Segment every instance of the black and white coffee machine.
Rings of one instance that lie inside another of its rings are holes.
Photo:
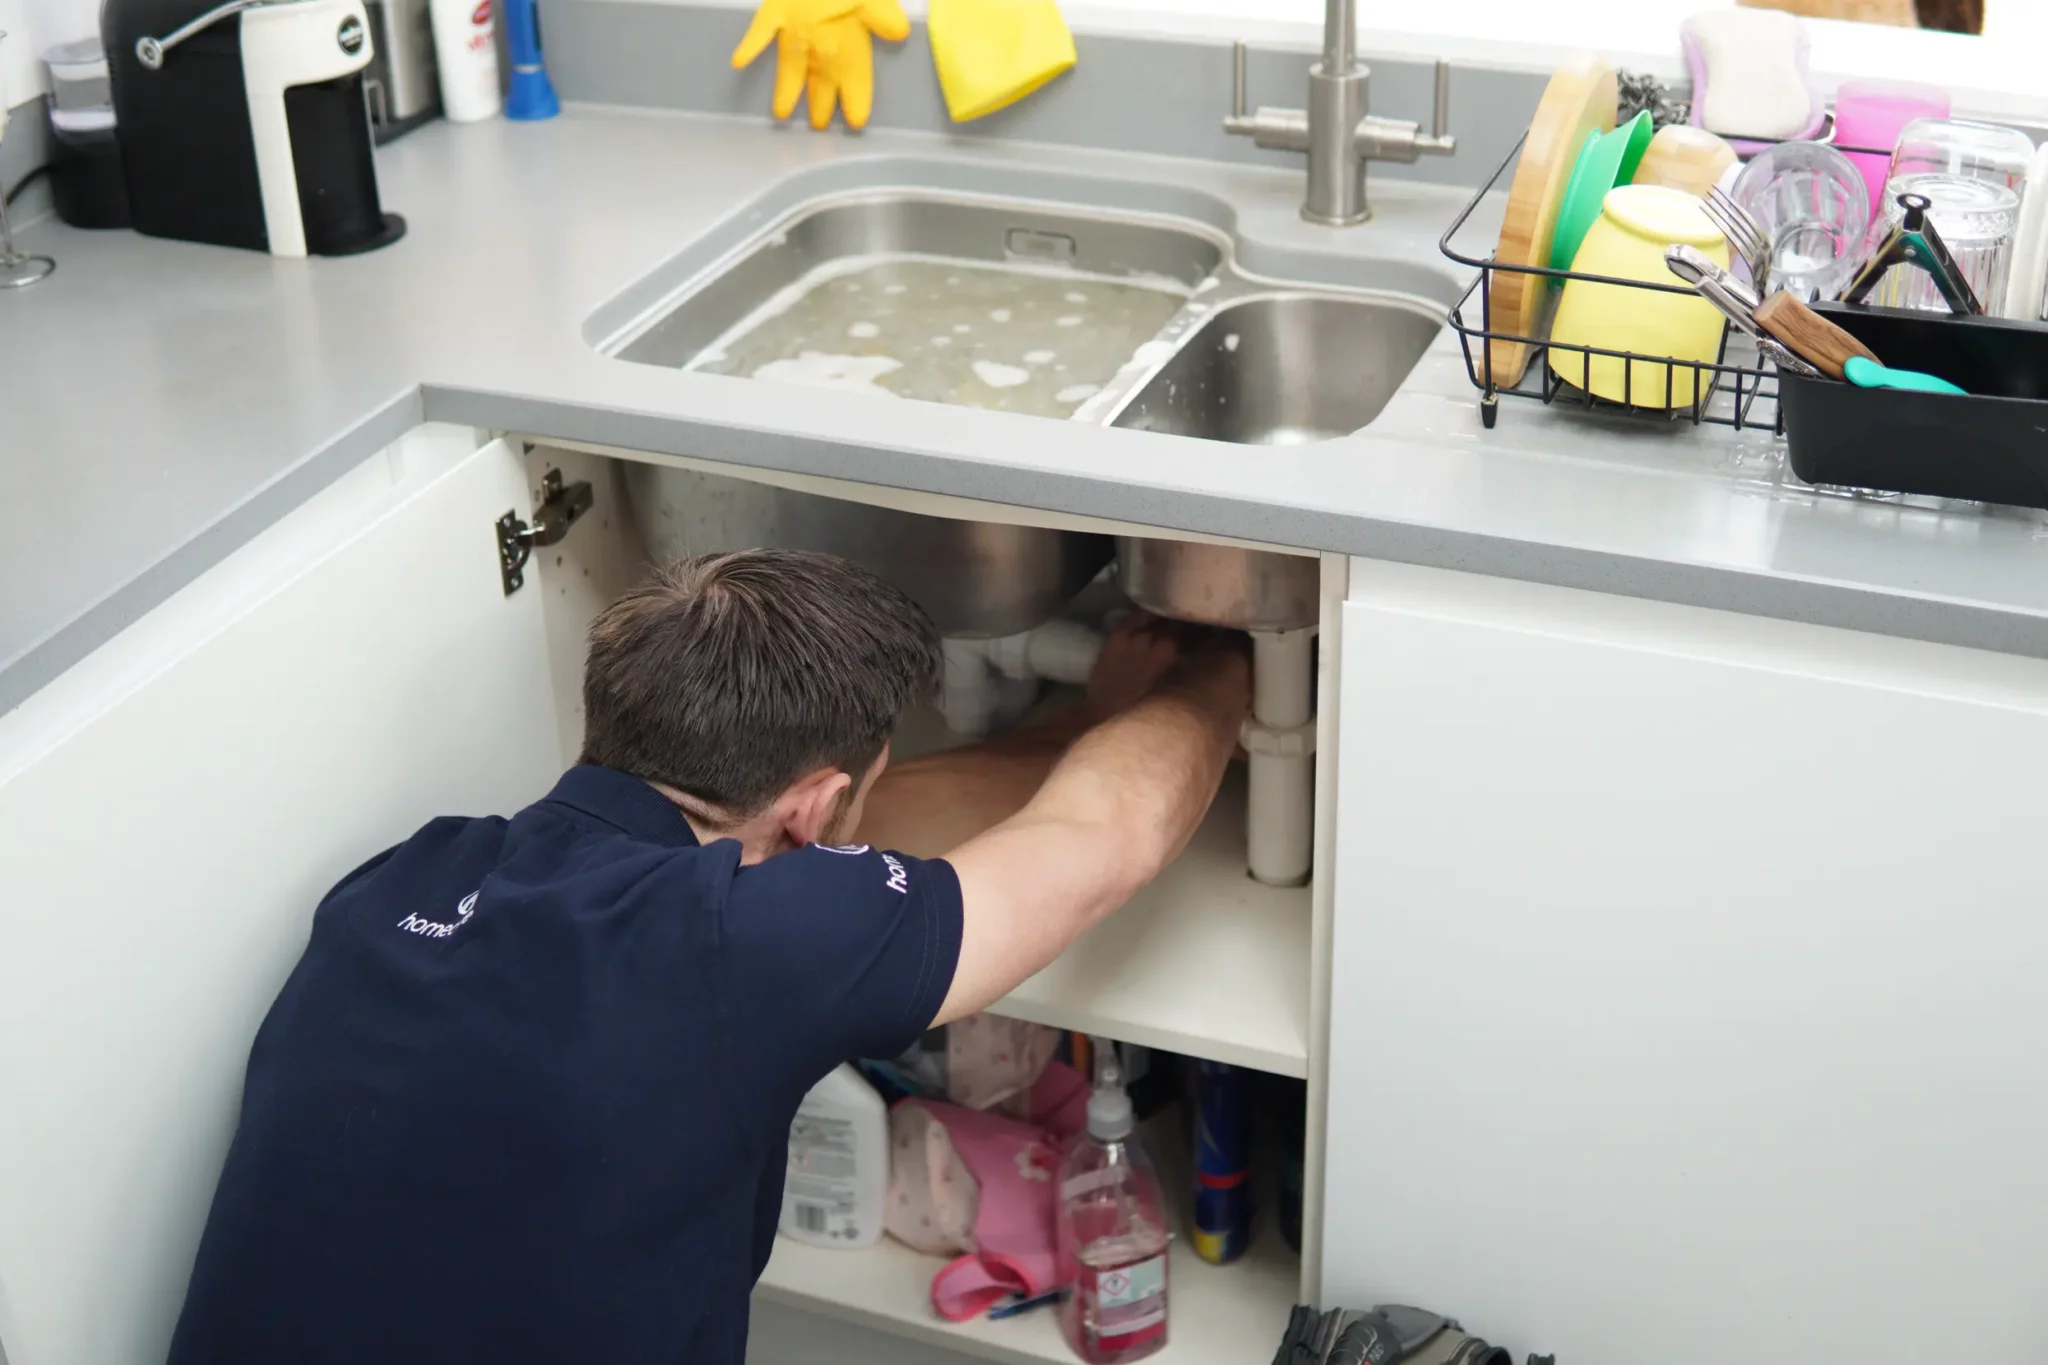
[[[151,235],[270,251],[275,256],[346,255],[386,245],[404,234],[404,219],[381,210],[362,75],[374,52],[362,0],[104,0],[101,21],[133,225]]]

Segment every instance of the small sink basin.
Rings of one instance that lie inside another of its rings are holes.
[[[1375,419],[1442,329],[1443,316],[1398,300],[1357,298],[1304,292],[1257,296],[1220,308],[1111,420],[1114,426],[1253,445],[1298,445],[1328,440],[1355,432]]]
[[[1299,445],[1325,441],[1355,432],[1375,420],[1440,331],[1444,319],[1422,307],[1392,300],[1303,293],[1257,295],[1218,309],[1111,419],[1113,425],[1247,445]],[[1123,537],[1118,548],[1118,580],[1134,602],[1165,616],[1251,630],[1296,630],[1317,624],[1321,569],[1313,558],[1168,540]]]

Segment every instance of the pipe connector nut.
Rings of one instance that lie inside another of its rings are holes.
[[[1298,759],[1313,755],[1316,749],[1316,726],[1313,720],[1300,726],[1286,727],[1270,726],[1254,720],[1247,720],[1241,729],[1240,740],[1247,753],[1264,757]]]

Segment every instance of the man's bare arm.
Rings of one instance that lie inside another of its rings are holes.
[[[862,842],[920,857],[940,857],[1018,813],[1037,793],[1066,749],[1092,726],[1143,699],[1177,662],[1186,630],[1141,616],[1110,634],[1083,702],[1003,736],[967,747],[932,754],[887,768],[869,793],[857,833]]]
[[[1212,648],[1184,662],[1160,690],[1078,738],[1053,765],[1043,784],[1014,815],[945,854],[961,882],[964,906],[963,940],[954,982],[934,1023],[948,1022],[984,1009],[1020,984],[1156,876],[1179,853],[1206,813],[1234,749],[1249,702],[1249,661],[1237,650]]]

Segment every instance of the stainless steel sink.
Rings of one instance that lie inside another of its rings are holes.
[[[1447,282],[1399,261],[1262,253],[1257,267],[1303,281],[1280,285],[1241,270],[1221,202],[1141,185],[1041,177],[1045,194],[1084,196],[1098,208],[987,193],[955,163],[936,169],[880,162],[912,183],[845,188],[806,199],[789,189],[773,210],[742,213],[593,317],[585,333],[605,353],[636,363],[754,376],[772,353],[748,346],[758,325],[879,261],[996,266],[1052,267],[1130,282],[1129,296],[1152,295],[1104,321],[1054,318],[1080,364],[1083,343],[1099,331],[1121,349],[1100,383],[1059,385],[1036,373],[998,385],[1006,394],[978,392],[957,347],[931,335],[968,327],[908,326],[889,337],[894,317],[855,311],[826,329],[839,360],[904,365],[851,375],[857,387],[1245,445],[1296,445],[1342,437],[1376,418],[1443,326],[1444,310],[1417,295],[1442,293]],[[1055,614],[1112,556],[1107,537],[960,521],[847,502],[717,475],[645,464],[632,469],[632,512],[650,550],[661,555],[792,544],[844,554],[870,566],[917,597],[948,635],[1001,636],[1028,629]],[[1316,623],[1320,570],[1315,558],[1133,537],[1120,544],[1120,582],[1136,602],[1167,615],[1243,628],[1294,629]],[[880,291],[922,300],[925,311],[953,307],[951,284],[972,295],[976,279],[950,280],[861,273],[856,309]],[[995,316],[982,298],[960,323]],[[1028,321],[1022,306],[1001,309],[1003,323]]]
[[[805,205],[762,230],[732,258],[716,264],[612,353],[627,361],[677,367],[700,367],[705,353],[731,329],[790,288],[837,265],[869,258],[921,259],[968,264],[1046,266],[1103,277],[1165,282],[1189,291],[1215,272],[1227,253],[1228,240],[1197,223],[1088,210],[1064,205],[949,195],[920,190],[883,190]]]
[[[1156,335],[1227,255],[1228,239],[1201,225],[1048,205],[894,189],[814,202],[787,213],[671,298],[613,353],[626,361],[749,375],[779,352],[747,353],[747,330],[811,292],[835,287],[840,268],[884,269],[864,262],[904,262],[888,280],[870,278],[857,319],[898,305],[874,296],[943,265],[899,313],[917,324],[882,331],[866,321],[831,350],[914,355],[916,363],[896,371],[902,396],[957,401],[962,390],[985,405],[1066,416],[1087,397],[1061,365],[1017,363],[1038,344],[1079,350],[1122,324],[1134,338],[1101,369],[1106,381],[1129,351]],[[663,556],[786,544],[837,553],[866,565],[911,593],[947,635],[994,638],[1030,629],[1052,616],[1110,561],[1108,537],[956,520],[863,505],[681,469],[637,465],[629,482],[634,518],[650,550]],[[1003,308],[1003,324],[989,323],[991,298],[967,312],[933,293],[953,266],[1018,265],[1082,273],[1106,284],[1089,287],[1099,311],[1084,328],[1052,313],[1076,311],[1055,285],[1044,318]],[[1001,388],[983,384],[954,336],[973,325],[1017,337],[1035,323],[1038,343],[1017,342]]]
[[[1332,439],[1360,430],[1377,417],[1443,327],[1443,317],[1402,301],[1300,292],[1252,297],[1219,310],[1111,417],[1112,425],[1252,445],[1296,445]]]
[[[1292,292],[1251,297],[1217,310],[1111,417],[1112,425],[1250,445],[1301,445],[1351,434],[1375,419],[1442,329],[1443,316],[1399,300]],[[1315,625],[1319,616],[1320,567],[1312,558],[1169,540],[1123,537],[1118,544],[1119,581],[1133,601],[1162,615],[1248,629],[1290,630]]]

